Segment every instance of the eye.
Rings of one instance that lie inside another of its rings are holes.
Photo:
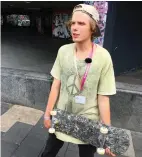
[[[73,21],[71,21],[71,25],[74,25],[76,23]]]

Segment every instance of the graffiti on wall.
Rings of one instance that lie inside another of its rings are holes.
[[[64,38],[70,38],[70,33],[66,25],[66,22],[69,21],[71,13],[67,12],[54,12],[53,16],[52,31],[53,37]]]
[[[30,19],[28,15],[21,15],[13,14],[11,15],[7,15],[7,23],[8,23],[14,26],[30,26]]]
[[[107,14],[108,8],[108,2],[104,1],[86,1],[83,3],[95,6],[98,11],[100,16],[99,15],[100,21],[99,19],[98,25],[100,29],[101,33],[101,37],[96,38],[94,41],[96,43],[102,46],[103,46],[104,38],[106,23]]]

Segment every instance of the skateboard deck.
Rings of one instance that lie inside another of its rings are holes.
[[[121,155],[125,153],[127,150],[130,144],[129,136],[124,129],[118,128],[111,126],[107,126],[98,121],[91,120],[84,117],[83,116],[75,115],[59,109],[55,109],[57,110],[51,111],[52,119],[52,124],[50,130],[49,128],[49,133],[53,133],[56,131],[61,132],[76,138],[84,142],[92,145],[96,147],[101,151],[104,150],[105,152],[105,148],[109,148],[111,151],[113,153],[117,155]],[[101,153],[102,152],[98,153],[101,154]]]

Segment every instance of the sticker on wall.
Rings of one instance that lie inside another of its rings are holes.
[[[101,37],[96,38],[94,41],[96,43],[102,46],[103,46],[104,38],[106,23],[107,14],[108,8],[108,2],[104,1],[86,1],[83,3],[95,6],[99,13],[100,17],[99,17],[100,19],[98,23],[101,33]]]

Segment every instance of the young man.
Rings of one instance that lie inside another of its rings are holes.
[[[72,37],[74,43],[65,45],[60,48],[58,52],[56,60],[52,69],[51,74],[54,78],[45,114],[44,124],[46,128],[49,128],[51,124],[50,117],[50,112],[53,108],[57,108],[68,111],[68,112],[79,115],[84,116],[90,119],[96,120],[100,120],[107,125],[111,125],[110,114],[110,110],[109,95],[112,95],[116,93],[114,73],[111,57],[107,50],[98,45],[92,43],[93,37],[100,35],[99,29],[97,23],[99,20],[99,15],[96,9],[92,6],[84,4],[80,4],[74,8],[71,20],[69,23],[70,28]],[[55,157],[59,150],[63,145],[64,142],[70,142],[78,145],[79,149],[79,153],[80,157],[93,157],[96,150],[96,148],[77,139],[67,135],[60,132],[56,132],[55,134],[50,134],[44,151],[41,157]],[[107,147],[106,154],[114,156]],[[85,78],[84,75],[86,72],[87,76]],[[88,56],[93,59],[85,59],[89,57]],[[90,66],[88,69],[88,64]]]

